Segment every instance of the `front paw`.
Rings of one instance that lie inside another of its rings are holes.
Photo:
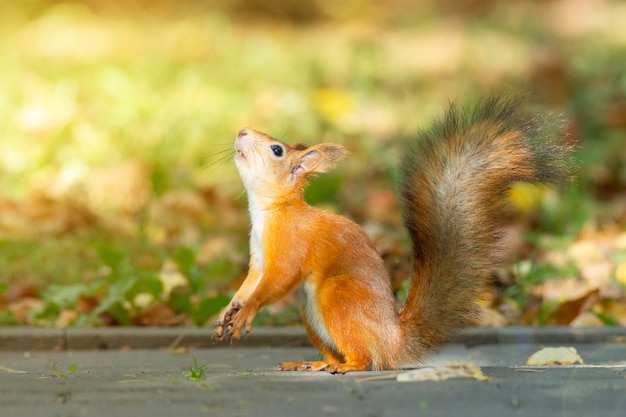
[[[252,323],[257,311],[258,310],[251,305],[247,304],[242,307],[239,310],[232,321],[231,325],[227,328],[227,332],[231,334],[235,339],[240,339],[242,330],[245,327],[246,334],[251,331]]]
[[[234,299],[221,313],[216,323],[215,322],[214,336],[219,339],[223,339],[225,333],[230,333],[230,329],[233,325],[233,320],[236,314],[243,308],[243,304],[238,300]]]

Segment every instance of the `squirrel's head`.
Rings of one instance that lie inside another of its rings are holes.
[[[306,184],[306,179],[312,175],[325,172],[334,167],[339,160],[346,156],[347,152],[341,145],[326,143],[308,147],[302,144],[289,145],[266,134],[246,128],[240,131],[235,142],[236,157],[235,162],[248,194],[269,202],[273,202],[284,197],[290,197],[297,193],[301,193]]]

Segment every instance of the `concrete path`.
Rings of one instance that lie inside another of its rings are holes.
[[[394,378],[399,372],[365,372],[339,375],[274,371],[274,364],[284,360],[316,359],[317,351],[307,345],[302,329],[258,329],[242,343],[213,343],[204,329],[73,329],[68,331],[0,328],[0,416],[195,416],[208,415],[231,416],[397,416],[420,415],[447,416],[626,416],[626,328],[590,329],[470,329],[422,365],[439,367],[454,362],[468,362],[478,365],[491,380],[453,379],[441,382],[399,382]],[[586,364],[564,367],[524,367],[527,357],[544,346],[575,346]],[[205,371],[200,380],[192,380],[183,373],[194,365],[193,357]],[[62,348],[67,350],[38,350],[37,347]]]

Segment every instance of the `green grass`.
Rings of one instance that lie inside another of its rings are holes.
[[[207,369],[206,365],[199,366],[197,359],[194,355],[193,360],[193,364],[188,371],[182,371],[182,375],[188,378],[193,381],[199,381],[204,379]]]

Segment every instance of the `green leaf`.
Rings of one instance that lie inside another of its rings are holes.
[[[169,305],[175,313],[185,313],[190,314],[192,311],[192,304],[190,300],[192,292],[187,288],[181,287],[177,287],[171,292],[169,299]]]
[[[156,298],[160,296],[163,291],[163,285],[156,272],[148,271],[140,271],[134,285],[133,286],[126,295],[126,300],[131,301],[134,296],[140,293],[148,293],[152,295]]]
[[[204,289],[205,283],[203,276],[207,274],[201,274],[200,270],[196,264],[196,251],[187,247],[178,247],[174,253],[173,258],[178,267],[179,271],[185,276],[186,276],[191,287],[192,292],[198,292]]]
[[[0,326],[9,326],[16,325],[18,324],[16,319],[11,311],[0,311]]]
[[[74,306],[81,296],[93,295],[95,293],[102,287],[101,283],[93,282],[95,283],[85,284],[81,283],[68,285],[53,285],[49,286],[43,296],[43,298],[46,302],[51,303],[61,308],[70,308]]]
[[[152,187],[152,191],[155,197],[160,197],[166,192],[169,187],[169,174],[168,169],[165,168],[164,164],[159,163],[155,163],[152,167],[151,183]]]
[[[191,271],[195,268],[196,255],[194,250],[187,247],[178,247],[175,251],[173,256],[174,260],[177,265],[180,272],[186,276],[189,276]]]
[[[117,271],[125,258],[125,254],[120,250],[116,248],[109,246],[103,246],[98,247],[97,252],[100,259],[104,264],[110,267],[115,271]]]
[[[121,303],[116,303],[109,306],[106,312],[112,316],[118,324],[123,325],[130,325],[131,323],[130,318],[128,312]]]
[[[111,313],[111,309],[115,309],[118,313],[122,302],[127,300],[127,295],[137,282],[137,278],[128,278],[126,279],[120,279],[114,282],[109,288],[106,295],[101,301],[100,305],[94,310],[94,314],[98,315],[104,312],[108,312]]]

